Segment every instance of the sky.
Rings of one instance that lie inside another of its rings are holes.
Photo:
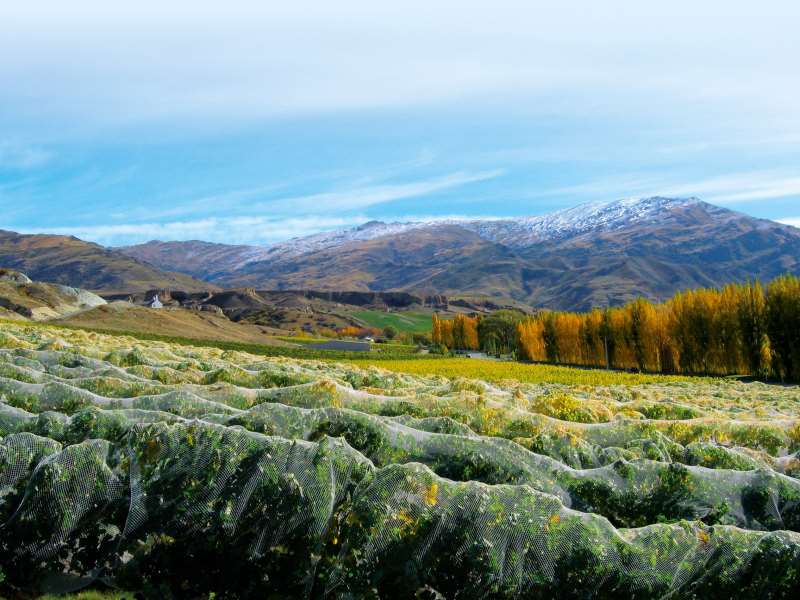
[[[294,2],[118,2],[29,0],[0,3],[0,228],[28,233],[63,233],[115,247],[154,239],[263,244],[374,220],[397,221],[444,218],[486,218],[541,214],[585,202],[654,195],[693,196],[759,217],[800,225],[800,8],[797,1],[681,0],[660,3],[613,0],[510,1]]]

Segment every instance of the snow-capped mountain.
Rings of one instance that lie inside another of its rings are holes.
[[[287,259],[335,247],[352,242],[365,241],[387,236],[400,234],[410,230],[423,228],[431,226],[431,222],[386,223],[378,221],[371,221],[354,228],[320,233],[292,239],[266,247],[265,259]]]
[[[197,277],[208,278],[220,273],[239,271],[251,264],[266,261],[286,261],[355,243],[404,234],[416,230],[427,230],[449,226],[457,226],[477,234],[483,239],[515,248],[524,248],[540,242],[561,239],[590,232],[609,231],[635,224],[664,219],[671,209],[701,202],[696,198],[675,198],[654,197],[639,199],[626,199],[609,202],[593,202],[539,216],[502,219],[464,220],[443,219],[439,220],[385,223],[380,221],[371,221],[354,228],[320,233],[291,239],[268,246],[225,245],[198,241],[182,242],[151,242],[121,249],[124,253],[149,262],[163,269],[185,272]]]
[[[267,247],[232,246],[194,242],[151,243],[124,249],[125,253],[165,269],[186,273],[224,287],[252,287],[260,289],[304,289],[342,291],[402,291],[430,294],[477,294],[508,297],[538,306],[577,309],[623,302],[640,294],[657,300],[689,287],[713,286],[749,278],[768,279],[785,272],[800,272],[800,230],[717,207],[693,198],[654,197],[585,204],[545,215],[510,219],[454,220],[396,223],[370,222],[356,228],[293,239]]]
[[[652,197],[640,199],[633,198],[607,202],[599,202],[589,203],[539,216],[498,220],[473,221],[463,224],[464,227],[476,232],[483,238],[517,248],[529,246],[538,242],[562,239],[590,232],[612,231],[639,223],[656,222],[663,220],[671,209],[697,204],[701,201],[696,198],[675,198]]]
[[[522,248],[538,242],[565,238],[589,232],[609,231],[634,224],[663,219],[670,209],[700,203],[698,198],[679,198],[651,197],[641,199],[633,198],[607,202],[593,202],[539,216],[484,220],[459,220],[447,219],[428,221],[384,223],[379,221],[372,221],[355,228],[296,238],[267,247],[267,257],[273,259],[287,259],[336,247],[347,243],[370,240],[416,230],[455,225],[477,233],[481,238],[513,247]]]

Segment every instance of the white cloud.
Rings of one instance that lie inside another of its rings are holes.
[[[800,177],[779,172],[769,171],[755,171],[730,174],[706,179],[675,186],[667,186],[661,193],[665,195],[685,196],[686,195],[699,196],[710,202],[720,204],[731,204],[795,196],[800,196]]]
[[[800,3],[788,0],[770,2],[769,9],[747,0],[674,0],[669,3],[567,0],[548,4],[521,0],[376,3],[365,0],[270,2],[233,0],[223,3],[143,0],[133,3],[109,3],[98,0],[0,2],[0,131],[55,148],[73,164],[92,161],[104,172],[103,150],[126,145],[133,158],[150,150],[137,141],[205,143],[209,131],[220,138],[268,130],[275,120],[304,124],[258,140],[267,147],[287,147],[286,163],[300,147],[309,154],[308,173],[350,161],[357,168],[370,162],[362,150],[384,132],[373,124],[390,123],[381,151],[429,146],[435,154],[421,154],[419,167],[442,161],[440,169],[471,169],[427,180],[385,184],[410,177],[408,172],[358,181],[313,195],[307,182],[293,189],[250,188],[214,195],[217,185],[249,186],[253,177],[221,177],[206,189],[181,173],[156,190],[148,171],[89,194],[76,183],[58,190],[57,177],[47,177],[31,194],[15,193],[16,203],[38,203],[41,223],[63,223],[46,219],[49,205],[76,205],[69,222],[94,222],[98,197],[109,208],[121,189],[119,206],[100,215],[114,223],[174,221],[200,228],[206,217],[263,214],[287,216],[355,211],[495,177],[501,172],[479,170],[520,161],[556,162],[545,181],[570,182],[575,173],[616,173],[647,168],[650,172],[537,193],[531,185],[520,195],[563,197],[566,202],[651,194],[698,195],[722,205],[798,195],[798,175],[791,173],[736,173],[722,177],[676,178],[703,163],[715,172],[766,164],[788,164],[792,148],[774,152],[800,136],[799,79],[800,39],[796,32]],[[45,150],[0,144],[0,167],[31,168],[49,159]],[[491,156],[492,147],[510,122],[515,128],[502,142],[522,148]],[[317,140],[329,141],[339,134],[343,137],[338,156],[328,156]],[[163,170],[186,165],[193,153],[178,151]],[[186,198],[196,192],[197,199],[155,205],[160,198]],[[237,158],[223,148],[216,160],[236,164]],[[283,164],[277,161],[263,171],[279,178]],[[128,196],[154,194],[133,208]],[[715,141],[743,139],[741,149]]]
[[[532,196],[546,196],[550,197],[567,196],[587,197],[593,200],[608,200],[632,196],[651,196],[686,197],[695,196],[712,203],[723,205],[796,196],[800,197],[800,178],[790,172],[765,170],[733,173],[690,181],[679,182],[669,181],[662,176],[637,174],[609,177],[570,186],[555,188],[536,193]]]
[[[348,190],[282,198],[250,204],[250,209],[263,210],[280,210],[285,212],[300,213],[315,211],[329,212],[358,210],[403,199],[418,197],[452,188],[497,178],[504,174],[503,170],[499,169],[475,173],[459,172],[435,178],[407,183],[379,185]]]
[[[73,235],[81,239],[107,245],[124,245],[138,243],[155,239],[166,240],[199,240],[231,244],[254,244],[258,245],[335,229],[355,226],[368,220],[364,215],[349,217],[321,217],[313,216],[278,219],[274,218],[250,216],[226,218],[212,218],[164,223],[146,223],[43,228],[22,228],[22,233],[37,233],[67,235]]]
[[[385,184],[367,185],[384,179],[406,174],[415,167],[430,166],[432,159],[431,153],[423,150],[418,157],[412,160],[389,165],[377,171],[359,174],[346,189],[294,196],[280,196],[269,198],[278,192],[297,184],[325,178],[352,176],[352,172],[324,173],[247,188],[231,189],[208,195],[181,200],[170,203],[165,201],[158,207],[149,206],[127,207],[107,215],[114,220],[160,220],[198,214],[217,213],[222,210],[229,214],[240,211],[250,214],[257,211],[278,211],[283,214],[355,209],[444,190],[449,188],[487,180],[502,176],[506,171],[499,169],[476,172],[461,171],[436,177],[397,184]]]
[[[632,104],[650,118],[674,105],[685,108],[708,103],[754,120],[773,119],[798,123],[795,103],[800,83],[795,75],[800,43],[795,31],[799,4],[789,0],[772,2],[768,11],[753,2],[711,0],[701,3],[679,0],[661,5],[614,0],[594,4],[575,0],[549,4],[502,0],[490,3],[410,0],[402,3],[378,3],[365,1],[266,3],[238,0],[223,3],[167,2],[108,3],[80,1],[61,3],[28,1],[0,3],[0,85],[6,114],[34,119],[53,114],[84,117],[83,127],[98,122],[126,123],[159,118],[180,120],[261,118],[294,113],[416,106],[445,101],[460,109],[462,99],[501,98],[504,105],[553,115],[571,102],[580,115],[600,108],[626,112]]]
[[[399,200],[427,195],[453,188],[496,178],[506,173],[501,168],[488,171],[470,172],[461,171],[435,177],[402,183],[355,186],[340,190],[295,196],[281,196],[269,199],[261,199],[292,184],[286,181],[274,184],[229,190],[210,195],[170,203],[164,201],[160,207],[146,206],[127,207],[106,216],[115,221],[126,221],[133,223],[138,221],[159,222],[189,215],[210,217],[222,210],[229,215],[241,214],[248,215],[265,213],[284,216],[313,214],[321,216],[362,209]],[[398,173],[396,169],[361,177],[360,182],[371,182],[384,176]],[[193,224],[201,222],[197,219],[192,219]],[[94,215],[78,215],[82,217],[90,217]]]
[[[350,227],[371,220],[358,211],[390,202],[433,194],[449,189],[500,177],[505,171],[498,169],[478,172],[456,172],[441,176],[402,183],[355,187],[350,189],[259,201],[256,197],[280,189],[280,185],[234,190],[154,210],[139,208],[102,216],[111,220],[108,224],[90,224],[59,227],[17,228],[26,233],[46,233],[70,235],[107,245],[125,245],[154,239],[171,240],[197,239],[232,244],[264,244],[339,228]],[[200,218],[167,221],[163,220],[193,213]],[[93,221],[97,215],[90,215]],[[222,213],[229,216],[218,217]]]

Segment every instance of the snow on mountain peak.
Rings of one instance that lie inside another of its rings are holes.
[[[476,220],[443,220],[385,223],[381,221],[370,221],[352,229],[321,233],[293,239],[268,247],[260,259],[287,259],[357,241],[365,241],[414,230],[454,224],[476,233],[484,239],[514,247],[523,247],[537,242],[560,239],[592,231],[609,231],[635,223],[657,220],[664,211],[701,202],[696,198],[669,198],[656,196],[645,198],[629,198],[607,202],[591,202],[543,215],[530,217]]]
[[[654,221],[662,217],[664,212],[674,208],[691,205],[700,202],[698,198],[681,198],[650,197],[646,198],[630,198],[607,202],[591,202],[539,216],[507,219],[472,221],[461,225],[486,239],[512,247],[525,247],[537,242],[561,239],[593,231],[608,231],[624,227],[636,223]]]
[[[355,241],[365,241],[389,235],[401,233],[410,229],[415,229],[425,225],[424,223],[415,222],[399,223],[386,223],[379,221],[371,221],[354,228],[320,233],[292,239],[267,247],[268,259],[286,259],[322,250]]]
[[[667,210],[700,202],[695,198],[667,198],[658,196],[646,198],[629,198],[608,202],[592,202],[540,216],[520,219],[508,222],[517,224],[519,230],[529,232],[528,238],[534,236],[540,240],[558,239],[590,231],[607,231],[623,227],[634,223],[657,220]]]

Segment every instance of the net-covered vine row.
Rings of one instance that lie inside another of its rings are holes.
[[[795,597],[800,590],[800,469],[800,390],[720,381],[602,387],[506,384],[409,376],[385,371],[191,347],[20,325],[0,330],[0,569],[4,594],[64,592],[101,584],[137,591],[151,597],[203,597],[409,598],[669,598]]]

